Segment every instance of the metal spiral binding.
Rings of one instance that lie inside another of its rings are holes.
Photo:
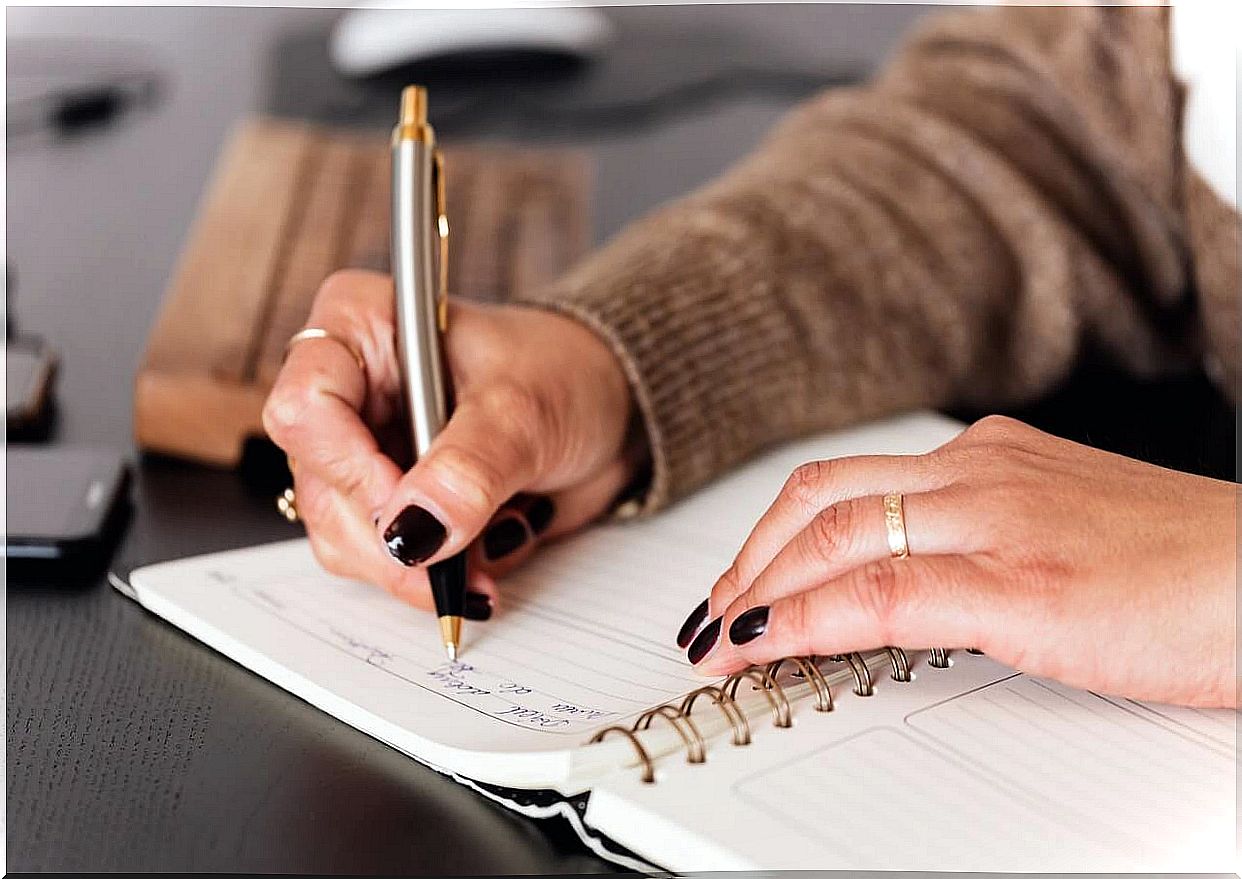
[[[736,702],[736,693],[741,680],[749,679],[756,683],[759,690],[764,693],[772,708],[775,727],[786,728],[792,726],[792,714],[787,697],[783,689],[763,667],[754,666],[731,675],[721,686],[721,690]]]
[[[739,746],[749,745],[751,738],[749,723],[734,699],[719,687],[709,685],[699,688],[686,696],[678,710],[684,716],[689,718],[693,710],[693,706],[700,697],[706,695],[719,707],[729,723],[734,733],[733,744]]]
[[[688,715],[684,714],[672,706],[665,704],[646,712],[639,717],[632,728],[634,732],[648,729],[653,719],[658,716],[667,719],[681,737],[687,748],[687,763],[705,763],[705,743],[700,733]]]
[[[729,676],[718,686],[703,686],[686,695],[678,708],[666,703],[639,715],[632,727],[612,726],[602,729],[591,738],[590,743],[599,743],[611,733],[621,734],[630,741],[642,766],[642,779],[646,784],[655,782],[654,763],[636,733],[649,729],[655,718],[661,717],[673,726],[686,748],[688,763],[706,763],[706,746],[703,736],[691,718],[694,707],[703,696],[709,698],[722,713],[733,731],[733,745],[748,746],[752,741],[750,725],[737,700],[737,691],[743,680],[752,681],[754,689],[764,694],[772,710],[774,726],[781,728],[792,727],[792,713],[787,693],[775,678],[786,662],[795,665],[794,675],[809,682],[815,694],[815,710],[821,712],[835,710],[831,689],[813,657],[784,657],[765,666],[752,666]],[[866,697],[874,694],[875,688],[870,668],[860,652],[827,656],[822,659],[847,664],[854,678],[854,694]],[[903,649],[885,646],[884,650],[892,667],[891,679],[901,682],[912,681],[909,658]],[[928,660],[929,666],[941,668],[949,667],[949,650],[934,647]]]
[[[908,656],[904,650],[894,647],[885,647],[884,650],[888,656],[893,669],[891,677],[895,682],[910,682],[912,678]]]
[[[591,744],[600,742],[611,733],[619,733],[627,737],[633,746],[643,766],[642,782],[647,783],[655,782],[654,771],[654,765],[650,757],[638,738],[632,730],[621,726],[611,726],[599,731],[590,741]]]
[[[846,654],[835,654],[827,657],[830,661],[843,662],[848,664],[855,679],[854,693],[861,697],[868,697],[874,694],[874,686],[870,670],[861,654],[857,652]]]
[[[831,689],[817,666],[806,658],[798,657],[788,657],[769,664],[766,669],[767,675],[774,680],[783,664],[789,662],[797,666],[797,674],[810,682],[816,694],[815,710],[822,712],[833,711],[834,705]]]

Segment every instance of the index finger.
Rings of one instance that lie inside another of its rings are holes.
[[[755,525],[729,569],[714,585],[710,594],[710,615],[718,615],[751,586],[755,579],[793,538],[827,508],[864,497],[892,492],[915,493],[942,487],[950,478],[926,456],[873,455],[842,458],[809,462],[795,469],[772,504]]]
[[[366,510],[377,511],[393,491],[400,477],[400,469],[379,447],[378,442],[359,414],[366,399],[367,385],[365,374],[346,344],[333,338],[309,339],[292,347],[263,408],[263,424],[271,439],[290,456],[345,495],[356,499]]]

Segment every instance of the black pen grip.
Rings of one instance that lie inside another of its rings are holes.
[[[427,567],[437,617],[453,616],[464,617],[467,576],[466,551],[454,555]]]

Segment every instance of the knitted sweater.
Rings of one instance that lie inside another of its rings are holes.
[[[1181,148],[1182,89],[1170,70],[1166,8],[1011,8],[951,13],[930,18],[871,85],[828,91],[794,110],[751,155],[720,179],[634,224],[530,302],[585,321],[612,346],[628,374],[651,448],[653,471],[646,510],[674,500],[777,440],[917,407],[1000,407],[1035,398],[1065,376],[1087,343],[1140,376],[1191,368],[1203,362],[1236,402],[1239,362],[1239,217],[1188,164]]]

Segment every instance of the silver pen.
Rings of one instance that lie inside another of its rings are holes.
[[[414,452],[421,459],[446,424],[450,413],[449,379],[443,353],[442,337],[447,328],[447,253],[448,225],[445,210],[443,167],[432,127],[428,124],[427,89],[418,86],[408,86],[402,91],[399,121],[392,134],[391,264],[395,293],[397,345],[406,408],[409,415]],[[464,552],[430,566],[428,572],[445,650],[451,662],[456,660],[459,651],[466,589],[466,557]]]

